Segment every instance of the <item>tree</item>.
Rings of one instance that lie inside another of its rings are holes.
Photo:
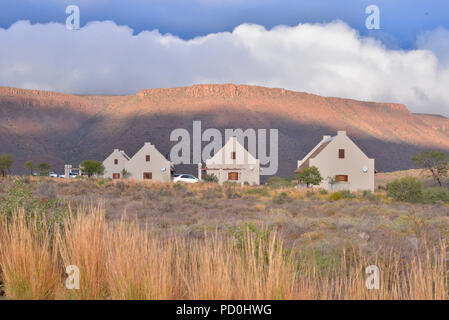
[[[34,170],[34,164],[32,160],[28,160],[30,161],[26,161],[24,164],[25,169],[29,171],[30,173],[30,175],[32,175]]]
[[[37,168],[38,168],[38,172],[39,176],[48,176],[50,172],[51,167],[50,164],[46,163],[47,162],[43,162],[39,164]]]
[[[317,167],[313,166],[304,169],[296,175],[296,177],[301,183],[305,183],[308,187],[311,185],[319,185],[322,181],[323,180]]]
[[[442,180],[448,175],[449,163],[449,157],[445,153],[441,151],[431,150],[427,150],[423,152],[412,157],[412,160],[417,167],[423,169],[428,170],[435,181],[442,187]]]
[[[103,174],[105,169],[103,164],[101,162],[93,160],[85,160],[81,162],[80,167],[80,168],[83,173],[87,173],[88,177],[90,177],[93,175],[101,175]]]
[[[14,156],[10,154],[2,154],[4,155],[0,155],[0,172],[3,177],[11,173],[11,169],[14,162]]]
[[[124,168],[123,170],[122,168],[121,174],[123,179],[128,179],[130,177],[131,173]]]

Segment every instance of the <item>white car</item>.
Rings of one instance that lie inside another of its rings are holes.
[[[65,178],[65,174],[61,174],[60,173],[59,178]]]
[[[180,174],[176,176],[174,176],[173,181],[173,182],[177,183],[175,182],[193,183],[197,183],[200,180],[192,175],[188,174]]]
[[[53,178],[57,178],[58,176],[58,174],[53,172],[52,172],[48,175]]]
[[[77,173],[73,173],[73,172],[69,174],[69,178],[74,178],[78,177],[78,174]]]

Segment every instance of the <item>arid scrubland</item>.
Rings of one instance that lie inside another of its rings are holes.
[[[447,299],[446,261],[449,220],[449,206],[441,202],[430,204],[412,204],[392,201],[384,192],[334,195],[318,190],[311,191],[279,186],[242,187],[233,185],[199,184],[194,185],[164,184],[98,179],[59,179],[23,177],[0,179],[0,279],[5,298],[52,299]],[[81,274],[80,290],[66,290],[66,265],[78,265]],[[381,272],[380,290],[367,290],[365,268],[370,265],[377,265]]]

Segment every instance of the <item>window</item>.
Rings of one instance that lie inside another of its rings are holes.
[[[150,162],[150,155],[146,155],[146,162]]]
[[[231,155],[231,159],[234,160],[236,159],[236,152],[232,152]]]
[[[120,179],[120,173],[113,173],[112,178],[115,179]]]
[[[343,149],[339,149],[339,159],[344,159],[345,157],[345,150]]]
[[[348,175],[336,175],[336,181],[339,182],[348,182]]]
[[[118,159],[114,159],[114,164],[117,165],[118,163]]]
[[[151,180],[152,178],[152,172],[144,172],[143,175],[143,179],[146,180]]]
[[[237,181],[238,179],[238,172],[229,172],[228,175],[228,180]]]

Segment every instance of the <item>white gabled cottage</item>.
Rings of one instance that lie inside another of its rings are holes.
[[[125,170],[130,159],[123,150],[115,149],[103,162],[105,169],[103,177],[107,178],[118,179],[122,178],[122,172],[124,168]]]
[[[198,165],[198,176],[201,181],[202,171],[206,171],[207,174],[213,174],[217,177],[220,184],[227,181],[243,184],[247,183],[250,185],[260,185],[260,162],[243,147],[238,141],[236,137],[231,137],[221,149],[211,158],[205,161],[207,167],[203,168],[201,164]]]
[[[142,148],[130,159],[127,165],[127,170],[130,174],[130,178],[141,180],[152,180],[166,182],[171,182],[171,175],[172,163],[168,160],[158,151],[154,145],[147,141]]]
[[[302,160],[298,161],[297,168],[294,173],[301,172],[303,169],[314,166],[318,168],[323,180],[319,187],[330,190],[341,190],[346,189],[351,191],[364,190],[374,191],[375,160],[367,157],[363,151],[346,135],[346,131],[338,131],[337,136],[324,136],[320,143],[313,148]]]
[[[130,159],[123,150],[115,149],[112,154],[103,161],[103,163],[105,170],[103,177],[115,179],[123,178],[122,175],[122,170],[125,169],[129,174],[129,178],[140,180],[150,180],[166,182],[170,182],[171,180],[172,163],[163,156],[150,142],[146,142],[142,148]]]

